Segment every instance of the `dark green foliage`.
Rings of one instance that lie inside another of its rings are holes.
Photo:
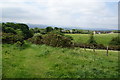
[[[33,36],[31,32],[29,31],[29,27],[25,24],[17,24],[19,28],[20,28],[24,35],[25,39],[27,39]]]
[[[92,33],[91,32],[90,39],[88,41],[89,44],[96,45],[97,43],[94,38],[94,34]]]
[[[8,22],[6,23],[2,23],[2,31],[5,33],[11,33],[16,34],[18,29],[22,31],[24,38],[25,39],[27,39],[33,36],[33,35],[29,29],[29,28],[26,24],[18,23],[12,23]]]
[[[46,34],[46,30],[44,29],[39,28],[35,27],[37,28],[30,28],[31,33],[33,34],[37,33]]]
[[[50,32],[54,29],[51,27],[47,27],[46,30],[46,32]]]
[[[67,35],[64,36],[72,40],[74,39],[70,36],[68,35]]]
[[[71,42],[72,38],[67,36],[67,37],[62,34],[59,32],[49,32],[49,33],[44,35],[38,34],[35,35],[31,38],[27,40],[35,44],[44,44],[55,47],[72,47],[72,40]]]
[[[35,33],[33,37],[28,39],[28,41],[29,41],[35,44],[42,44],[43,43],[42,40],[43,38],[41,34],[40,33],[36,33],[36,35]]]
[[[59,29],[61,33],[63,29],[64,30],[63,28],[59,28]]]
[[[18,47],[20,47],[24,44],[22,42],[18,41],[14,44]]]
[[[49,45],[55,47],[72,47],[72,43],[71,38],[63,36],[63,35],[51,33],[49,33],[45,35],[43,39],[43,43],[47,45]]]
[[[63,28],[54,27],[56,28],[53,29],[62,33]]]
[[[9,27],[5,27],[5,33],[11,33],[16,34],[15,30],[13,28]]]
[[[110,43],[110,45],[120,45],[120,36],[116,36],[118,37],[113,38]]]
[[[40,29],[36,27],[37,28],[32,29],[34,30],[34,33],[40,33]]]
[[[72,33],[78,33],[77,29],[72,29]]]
[[[120,33],[120,30],[113,30],[114,33]]]
[[[58,30],[54,30],[51,32],[50,33],[54,34],[58,34],[63,36],[67,36],[65,35],[59,31]],[[48,32],[48,34],[49,34],[49,33]]]
[[[54,30],[59,30],[59,28],[57,27],[55,27]]]
[[[23,36],[17,35],[12,34],[14,33],[2,33],[2,41],[3,43],[7,43],[12,44],[17,42],[18,41],[23,42],[24,41]]]

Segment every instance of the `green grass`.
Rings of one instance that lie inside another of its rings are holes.
[[[95,39],[97,43],[102,44],[106,46],[107,45],[109,45],[109,43],[112,39],[113,38],[119,35],[116,33],[113,34],[95,34]],[[69,35],[73,37],[74,41],[73,39],[74,42],[84,43],[88,43],[88,42],[90,35],[91,34],[66,34],[64,35]]]
[[[87,51],[84,51],[84,49],[78,48],[71,49],[63,48],[54,48],[49,46],[43,45],[39,45],[29,44],[22,49],[20,47],[20,49],[14,46],[16,45],[4,44],[3,45],[2,55],[3,65],[3,78],[117,78],[118,76],[118,52],[116,51],[109,51],[109,56],[106,56],[106,51],[102,50],[96,50],[96,52],[91,51],[93,50],[87,49]]]
[[[2,79],[2,44],[0,44],[0,79]]]

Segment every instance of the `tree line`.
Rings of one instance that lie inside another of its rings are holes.
[[[71,47],[69,48],[78,47],[87,48],[91,48],[91,47],[96,49],[97,48],[102,49],[107,48],[104,45],[100,44],[97,43],[94,38],[94,34],[93,33],[89,31],[91,33],[90,36],[89,41],[88,39],[88,44],[75,43],[73,42],[73,38],[71,36],[67,36],[61,31],[65,30],[62,28],[54,27],[54,28],[49,26],[44,29],[36,28],[29,28],[26,24],[20,23],[12,23],[6,22],[8,23],[2,23],[2,42],[5,43],[14,44],[14,43],[19,45],[21,46],[23,45],[25,40],[30,42],[34,44],[44,44],[55,47]],[[120,50],[120,37],[118,37],[120,36],[116,37],[111,40],[109,49]]]

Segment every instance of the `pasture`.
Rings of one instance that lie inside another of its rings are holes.
[[[106,51],[104,50],[96,50],[96,52],[94,52],[90,49],[87,49],[87,51],[83,51],[85,50],[81,48],[76,48],[72,49],[64,48],[53,47],[44,45],[36,45],[27,43],[21,48],[14,46],[16,45],[7,44],[3,44],[2,47],[2,59],[3,63],[2,74],[3,78],[117,78],[118,76],[118,51],[109,51],[109,55],[107,57],[106,55]],[[74,37],[76,41],[80,41],[76,39],[82,39],[84,43],[85,41],[86,43],[87,37],[89,35],[71,34],[73,35],[70,35]],[[103,43],[105,43],[109,41],[104,41],[107,39],[103,39],[106,38],[111,39],[108,35],[100,35],[100,36],[104,36],[105,37],[103,38],[100,38],[102,44]],[[97,42],[98,41],[100,42],[97,38],[99,35],[97,35],[96,36]],[[113,38],[113,35],[112,36]]]
[[[95,39],[98,44],[102,44],[106,46],[110,44],[109,43],[112,39],[113,38],[119,35],[116,33],[112,33],[114,34],[96,34],[94,35]],[[91,34],[66,34],[64,35],[68,35],[72,37],[73,37],[73,41],[75,42],[82,43],[87,43],[89,39],[90,35]]]

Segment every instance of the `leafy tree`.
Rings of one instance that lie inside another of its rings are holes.
[[[5,27],[5,31],[3,32],[10,33],[16,34],[16,32],[13,28],[9,27]]]
[[[90,39],[88,41],[89,44],[96,45],[97,43],[94,38],[94,34],[92,32],[90,35]]]
[[[54,30],[59,30],[59,28],[57,27],[55,27]]]
[[[35,29],[34,27],[34,33],[40,33],[40,29],[36,27]]]
[[[72,29],[72,33],[76,33],[78,31],[76,29]]]
[[[18,23],[12,23],[8,22],[6,23],[2,23],[2,32],[7,33],[11,33],[16,34],[18,32],[16,32],[18,29],[21,30],[24,35],[23,34],[24,38],[25,39],[29,38],[33,36],[29,29],[29,28],[26,24]]]
[[[25,37],[24,36],[23,32],[19,29],[18,29],[16,30],[15,30],[17,34],[17,35],[21,36]]]
[[[61,33],[63,29],[64,30],[63,28],[59,28],[59,29]]]
[[[50,33],[54,34],[58,34],[64,36],[66,36],[64,34],[57,30],[53,30],[52,32],[48,32],[49,35],[49,33],[52,34]]]
[[[46,32],[50,32],[54,29],[51,27],[47,27],[46,30]]]
[[[15,23],[9,22],[5,23],[2,23],[2,27],[4,25],[6,27],[10,27],[14,29],[17,29],[18,27]]]
[[[34,35],[34,30],[35,29],[31,28],[29,30],[32,35]]]
[[[45,29],[40,29],[40,33],[42,34],[46,34],[46,33]]]
[[[27,39],[33,36],[31,32],[29,31],[29,27],[25,24],[23,24],[19,23],[18,25],[17,23],[19,30],[20,28],[23,33],[25,38],[26,39]]]

